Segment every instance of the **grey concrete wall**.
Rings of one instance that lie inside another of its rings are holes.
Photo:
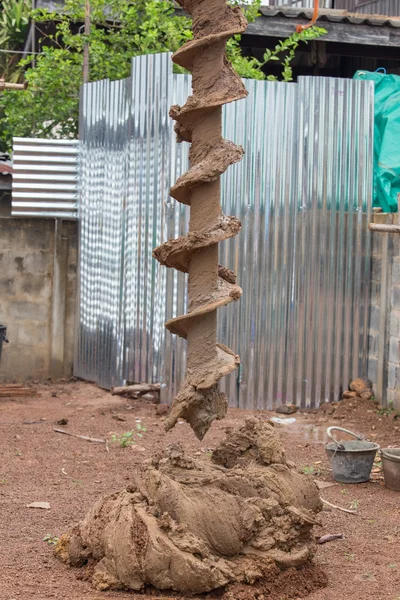
[[[385,405],[392,402],[396,408],[400,409],[400,235],[396,233],[386,233],[373,231],[372,236],[371,302],[369,341],[368,362],[368,375],[374,384],[375,397]],[[373,222],[380,224],[390,224],[397,223],[397,215],[380,213],[373,215]]]
[[[7,333],[10,343],[4,344],[0,369],[0,381],[13,381],[40,380],[50,377],[64,377],[72,374],[73,358],[77,255],[77,224],[73,222],[57,222],[53,219],[11,218],[0,218],[0,323],[7,326]]]

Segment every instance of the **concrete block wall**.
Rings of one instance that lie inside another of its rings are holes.
[[[77,254],[77,223],[50,219],[16,218],[0,218],[0,323],[7,326],[7,333],[10,343],[3,345],[2,359],[0,365],[0,380],[21,382],[32,379],[41,380],[50,377],[63,377],[72,375],[74,336]]]
[[[374,384],[375,396],[383,404],[393,403],[396,408],[400,410],[400,234],[372,231],[371,302],[369,336],[368,365],[368,376]],[[379,213],[373,215],[373,222],[385,225],[397,224],[397,214],[389,214]]]

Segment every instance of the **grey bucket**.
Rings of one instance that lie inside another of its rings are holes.
[[[378,444],[364,440],[362,436],[340,427],[331,427],[327,429],[327,435],[333,441],[325,446],[326,451],[332,465],[333,477],[337,482],[350,484],[361,483],[369,481],[370,476],[376,452],[380,448]],[[355,440],[337,442],[332,435],[333,430],[341,431],[358,439]]]
[[[383,472],[384,470],[385,486],[389,489],[400,492],[400,448],[385,448],[381,450]]]

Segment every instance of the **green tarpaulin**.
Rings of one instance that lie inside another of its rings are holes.
[[[378,72],[357,71],[353,79],[370,80],[375,83],[374,136],[374,183],[373,206],[380,207],[386,212],[397,212],[397,195],[400,191],[400,76],[388,75]]]

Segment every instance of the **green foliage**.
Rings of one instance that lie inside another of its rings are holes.
[[[313,26],[299,33],[295,32],[288,38],[278,43],[273,50],[268,50],[264,53],[262,66],[264,67],[268,62],[281,60],[282,71],[282,80],[288,82],[293,81],[293,73],[291,63],[295,57],[296,50],[301,42],[305,43],[317,39],[327,33],[326,30],[317,26]],[[266,77],[269,80],[279,80],[276,76],[271,75]],[[282,59],[279,58],[279,57],[283,53],[284,55]]]
[[[47,45],[36,59],[35,69],[31,64],[31,59],[22,60],[18,65],[24,68],[28,88],[23,91],[8,90],[0,95],[0,144],[0,150],[10,149],[12,136],[60,137],[76,138],[78,130],[79,94],[83,71],[83,50],[86,41],[90,46],[90,77],[92,81],[106,78],[117,79],[129,76],[132,56],[143,54],[175,50],[191,36],[190,19],[175,14],[172,3],[168,0],[137,0],[134,4],[128,0],[91,0],[91,31],[89,36],[83,35],[84,0],[66,0],[63,13],[53,13],[41,8],[32,14],[40,32],[41,22],[51,21],[56,22],[56,31],[54,35],[43,36]]]
[[[344,552],[344,555],[347,560],[354,561],[355,559],[355,555],[354,553]]]
[[[30,3],[26,0],[2,0],[1,4],[0,25],[0,45],[3,49],[6,45],[10,48],[15,48],[24,43],[29,23]]]
[[[65,49],[44,48],[44,52],[35,69],[30,68],[26,71],[25,79],[28,83],[28,89],[23,91],[6,91],[0,95],[0,138],[5,140],[6,149],[10,149],[11,140],[13,136],[24,136],[73,138],[77,136],[77,127],[79,111],[79,88],[81,79],[82,67],[80,56]]]
[[[147,429],[137,422],[136,428],[126,432],[120,435],[114,434],[111,437],[111,442],[118,444],[122,448],[128,447],[137,443],[136,437],[142,438]]]
[[[56,536],[50,533],[48,533],[43,537],[43,540],[45,543],[46,541],[48,545],[52,546],[56,546],[59,540],[60,539]]]
[[[351,511],[352,510],[358,510],[359,505],[359,501],[360,500],[356,499],[351,502],[349,507]]]
[[[295,32],[289,37],[283,41],[279,41],[273,50],[269,49],[266,50],[261,61],[253,57],[242,57],[240,46],[240,36],[235,36],[227,41],[227,53],[237,72],[244,78],[262,79],[266,79],[270,81],[279,81],[278,76],[266,74],[266,65],[272,61],[278,61],[282,68],[281,75],[281,80],[287,82],[293,81],[293,72],[291,64],[295,57],[296,51],[300,44],[315,40],[326,34],[326,30],[317,26],[313,26],[299,33]],[[254,19],[257,15],[252,10],[251,15]]]
[[[83,31],[85,0],[66,0],[62,13],[52,13],[45,9],[36,10],[32,15],[40,33],[41,23],[52,21],[56,23],[56,32],[52,35],[43,35],[44,47],[33,68],[30,58],[20,61],[18,66],[24,69],[28,88],[23,91],[8,90],[0,95],[0,150],[10,150],[12,136],[23,136],[76,138],[78,133],[79,92],[83,74],[83,53],[86,42],[90,48],[90,80],[94,81],[105,78],[118,79],[130,76],[131,58],[138,55],[176,50],[192,37],[190,18],[176,14],[172,0],[91,0],[91,32],[86,36]],[[283,80],[288,81],[292,79],[291,61],[300,42],[315,39],[326,31],[313,27],[299,34],[295,33],[289,38],[279,43],[273,51],[267,50],[262,61],[241,55],[240,36],[235,36],[227,41],[227,55],[240,77],[262,79],[277,79],[265,74],[266,64],[273,60],[281,61]],[[261,0],[253,0],[246,8],[246,17],[251,23],[257,16]],[[23,1],[3,0],[11,5],[25,5]],[[240,0],[231,0],[231,4],[240,4]]]
[[[18,50],[22,49],[27,36],[29,25],[29,17],[31,4],[30,0],[3,0],[0,3],[0,48],[6,50]],[[0,53],[0,77],[12,81],[18,81],[23,70],[18,66],[20,55],[9,53]]]
[[[395,410],[394,406],[392,402],[389,402],[387,407],[386,408],[381,406],[376,410],[376,413],[380,416],[389,416],[393,415],[393,420],[398,420],[399,417],[400,419],[400,412]]]
[[[310,475],[314,475],[319,476],[321,473],[320,469],[312,465],[308,466],[309,465],[305,466],[301,469],[301,470],[303,474]]]

